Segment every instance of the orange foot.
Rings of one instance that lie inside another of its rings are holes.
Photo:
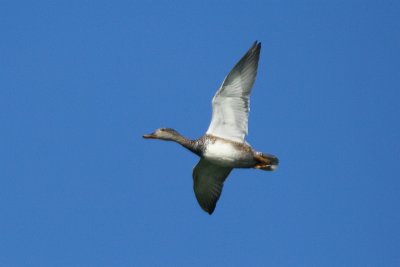
[[[260,163],[256,165],[255,164],[254,168],[263,170],[268,171],[272,171],[276,169],[276,166],[268,164],[262,163]]]
[[[259,169],[264,169],[268,167],[268,165],[264,164],[260,164],[262,163],[255,165],[254,168]]]

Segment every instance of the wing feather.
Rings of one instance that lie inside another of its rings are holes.
[[[216,207],[216,204],[221,194],[223,188],[223,184],[225,180],[233,168],[222,167],[211,163],[205,159],[201,159],[198,163],[194,168],[193,173],[194,189],[195,195],[199,204],[202,208],[211,215]]]
[[[206,134],[213,135],[240,142],[243,142],[248,132],[249,97],[256,77],[261,46],[261,43],[255,42],[251,48],[248,51],[234,67],[226,77],[221,86],[214,96],[212,102],[212,109],[213,109],[211,122]]]

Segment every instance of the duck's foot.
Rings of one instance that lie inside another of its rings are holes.
[[[256,169],[258,169],[268,171],[272,171],[276,169],[276,165],[272,165],[263,163],[258,163],[260,164],[257,164],[253,167]]]
[[[278,158],[272,155],[266,154],[260,152],[256,152],[254,155],[255,160],[258,161],[254,167],[254,168],[269,171],[273,171],[277,168],[278,164]]]
[[[269,161],[267,158],[263,157],[261,153],[259,154],[254,155],[254,157],[256,160],[260,162],[261,163],[256,164],[259,165],[265,165],[270,162]]]
[[[260,163],[256,165],[255,164],[254,168],[259,169],[263,169],[267,167],[268,165],[261,163]]]

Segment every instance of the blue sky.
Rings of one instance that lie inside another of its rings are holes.
[[[399,112],[400,90],[400,4],[395,1],[205,1],[148,1],[1,1],[0,6],[0,126],[0,266],[400,266],[400,260],[400,142]],[[262,42],[259,72],[252,95],[248,141],[258,150],[275,154],[280,157],[281,167],[274,173],[252,170],[236,170],[230,175],[214,214],[210,216],[200,209],[193,194],[191,172],[198,158],[176,144],[142,139],[142,135],[160,127],[172,127],[191,138],[197,138],[207,130],[211,114],[211,98],[230,69],[256,39]]]

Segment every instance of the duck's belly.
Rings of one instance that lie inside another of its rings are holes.
[[[228,142],[217,140],[213,143],[209,143],[203,155],[206,159],[218,165],[223,166],[241,168],[246,168],[253,167],[255,163],[254,157],[251,152],[240,149],[240,147],[234,145]]]

